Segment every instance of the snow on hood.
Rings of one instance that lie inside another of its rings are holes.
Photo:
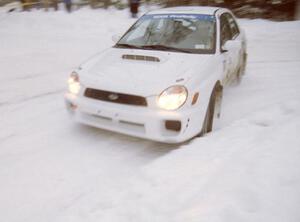
[[[81,75],[81,80],[84,85],[88,87],[95,87],[99,89],[145,96],[157,95],[163,90],[173,85],[186,83],[192,74],[193,67],[198,66],[207,62],[211,55],[190,54],[148,50],[125,49],[115,48],[111,48],[97,55],[81,66],[83,77]],[[121,57],[124,55],[133,55],[150,56],[158,58],[161,61],[147,61],[124,59]]]

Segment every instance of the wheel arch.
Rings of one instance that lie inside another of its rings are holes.
[[[214,101],[216,93],[221,92],[219,93],[223,93],[223,86],[220,80],[219,80],[217,81],[216,81],[210,95],[208,102],[206,106],[206,112],[204,118],[202,122],[201,130],[199,134],[199,136],[203,136],[205,133],[205,129],[208,119],[209,112],[212,105],[215,101]]]

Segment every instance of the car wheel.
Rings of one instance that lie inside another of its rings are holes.
[[[247,54],[245,53],[243,54],[242,63],[238,69],[236,75],[234,83],[234,85],[239,85],[241,83],[242,79],[242,78],[245,74],[247,59]]]
[[[207,110],[206,114],[202,128],[201,133],[200,131],[199,136],[202,136],[212,131],[213,127],[214,117],[220,117],[221,104],[222,98],[223,88],[218,82],[213,91],[210,100]],[[216,110],[217,111],[216,116],[215,114]]]
[[[247,53],[244,53],[243,56],[243,60],[242,64],[240,68],[240,76],[243,77],[241,76],[245,75],[247,60]]]
[[[243,66],[242,64],[240,68],[239,66],[239,70],[238,68],[235,79],[234,85],[239,85],[241,83],[242,79],[242,66]]]

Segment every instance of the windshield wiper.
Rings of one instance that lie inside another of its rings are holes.
[[[145,45],[140,47],[143,49],[151,49],[156,50],[171,51],[177,52],[192,53],[191,51],[184,49],[177,48],[163,45]]]
[[[138,49],[142,49],[142,47],[134,45],[126,44],[116,44],[115,47],[122,48],[127,48]]]

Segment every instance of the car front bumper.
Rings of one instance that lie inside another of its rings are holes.
[[[195,133],[195,130],[191,130],[191,121],[195,111],[194,109],[187,111],[165,111],[156,109],[152,109],[148,107],[143,107],[106,102],[88,98],[67,93],[65,96],[65,102],[68,110],[77,122],[112,131],[137,137],[168,143],[178,143],[183,142],[193,137]],[[172,127],[172,123],[175,123],[175,127]],[[180,128],[178,127],[178,123],[180,123]]]

